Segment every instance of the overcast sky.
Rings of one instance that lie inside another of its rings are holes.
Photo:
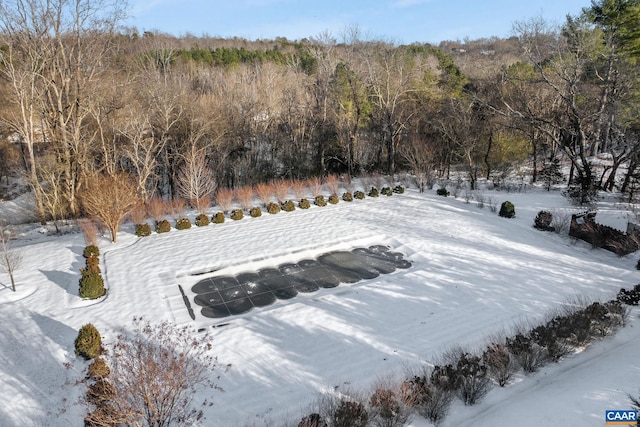
[[[125,23],[141,31],[156,30],[178,36],[186,34],[244,38],[252,40],[259,39],[272,39],[279,36],[294,40],[316,36],[326,31],[338,39],[346,27],[358,26],[365,39],[378,38],[401,44],[420,42],[437,43],[444,40],[459,40],[510,36],[513,22],[539,17],[555,23],[562,22],[567,14],[575,15],[591,4],[589,0],[368,0],[198,0],[130,0],[130,19]]]

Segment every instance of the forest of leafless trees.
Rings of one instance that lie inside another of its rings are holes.
[[[557,29],[538,19],[515,23],[513,38],[403,45],[363,38],[356,26],[336,35],[326,33],[298,41],[181,37],[120,27],[125,11],[117,0],[10,0],[0,4],[0,177],[23,176],[35,198],[39,220],[77,217],[83,213],[79,198],[99,176],[127,176],[142,201],[179,196],[201,201],[212,192],[280,179],[407,172],[427,180],[435,176],[446,177],[453,169],[464,174],[473,189],[480,178],[498,179],[524,163],[531,166],[534,180],[552,179],[560,161],[569,166],[568,184],[578,202],[587,203],[597,190],[619,190],[632,194],[637,186],[640,136],[640,86],[638,60],[640,56],[640,0],[597,0]],[[595,166],[603,158],[607,166]]]

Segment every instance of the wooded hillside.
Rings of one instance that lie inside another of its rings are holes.
[[[9,1],[0,5],[0,133],[0,176],[25,175],[36,200],[40,219],[78,216],[81,212],[78,196],[88,181],[101,174],[131,176],[144,203],[155,197],[171,198],[179,194],[180,182],[204,175],[219,188],[249,185],[280,178],[295,179],[338,173],[351,175],[408,171],[421,177],[446,176],[453,167],[464,171],[473,189],[479,178],[501,179],[510,169],[526,161],[533,165],[534,179],[556,180],[560,159],[571,163],[570,192],[578,202],[588,203],[597,191],[619,189],[632,195],[636,188],[640,125],[639,110],[640,0],[599,0],[557,29],[537,19],[515,24],[517,35],[512,38],[399,46],[376,40],[363,40],[355,27],[336,38],[326,34],[299,41],[254,41],[170,36],[121,28],[122,4],[99,0]],[[604,171],[593,164],[596,157],[609,159]]]

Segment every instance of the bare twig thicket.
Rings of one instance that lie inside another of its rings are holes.
[[[340,187],[340,182],[339,178],[335,175],[329,175],[325,178],[324,183],[326,187],[331,194],[332,195],[337,195]]]
[[[78,226],[83,234],[86,245],[97,245],[98,228],[95,223],[89,219],[83,218],[77,221]]]
[[[231,208],[234,198],[234,194],[233,190],[226,188],[219,188],[216,193],[215,197],[215,201],[218,206],[222,212],[227,213]]]
[[[255,191],[262,204],[266,207],[268,203],[272,201],[274,194],[273,186],[268,183],[260,183],[255,186]]]
[[[284,203],[288,199],[290,184],[287,180],[281,179],[272,183],[274,193],[279,203]]]
[[[134,224],[140,224],[144,223],[147,217],[147,209],[143,203],[137,203],[131,210],[129,215],[131,220]]]
[[[298,180],[293,180],[291,183],[291,190],[297,200],[301,200],[307,196],[308,188],[305,182],[297,179]]]
[[[163,199],[159,197],[155,197],[150,199],[146,206],[147,210],[149,216],[157,222],[163,220],[166,216],[170,214],[171,210],[171,202]]]
[[[178,196],[171,199],[171,215],[173,219],[177,221],[179,219],[183,217],[186,211],[187,207],[187,201],[183,198]]]
[[[322,180],[318,177],[312,177],[314,178],[309,178],[307,181],[307,185],[311,193],[312,197],[314,197],[322,194],[323,187]]]
[[[252,209],[253,205],[254,190],[252,186],[246,185],[235,190],[235,194],[236,198],[240,204],[241,208],[247,210]]]

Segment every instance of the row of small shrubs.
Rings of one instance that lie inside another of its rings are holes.
[[[635,285],[633,289],[627,290],[625,288],[621,288],[617,296],[617,301],[627,305],[634,306],[638,306],[640,303],[640,284]]]
[[[465,405],[472,405],[480,401],[495,383],[501,387],[508,384],[519,369],[527,373],[534,372],[546,363],[559,361],[561,357],[593,340],[607,335],[624,325],[628,310],[620,300],[612,300],[605,303],[595,302],[581,309],[561,312],[553,316],[547,321],[527,331],[522,331],[501,340],[493,340],[482,353],[473,353],[456,348],[442,355],[439,362],[432,367],[426,367],[416,374],[411,375],[399,384],[378,386],[368,399],[355,396],[324,396],[318,401],[317,411],[303,418],[298,427],[316,425],[320,426],[339,425],[359,426],[372,425],[399,426],[407,423],[413,413],[417,413],[436,425],[444,419],[453,400],[458,397]],[[631,291],[620,291],[625,297],[631,292],[635,292],[631,302],[637,304],[640,297],[640,284]]]
[[[113,387],[107,379],[110,373],[110,369],[106,362],[101,356],[102,352],[101,337],[97,329],[91,324],[86,324],[81,328],[75,341],[75,351],[77,355],[82,357],[86,360],[92,360],[87,371],[87,379],[89,382],[86,393],[86,402],[90,403],[93,407],[92,411],[88,414],[85,420],[85,425],[92,426],[99,425],[90,421],[92,420],[105,420],[110,417],[106,416],[110,410],[109,403],[110,398],[114,393]]]
[[[99,248],[95,245],[89,245],[84,248],[83,253],[86,263],[85,267],[80,269],[81,276],[79,282],[79,294],[81,298],[94,299],[104,296],[106,292],[104,285],[104,282],[99,265]]]
[[[210,218],[204,214],[198,214],[195,220],[195,225],[199,227],[203,226],[207,226],[211,223],[218,224],[225,222],[225,216],[223,212],[218,212]],[[280,204],[273,202],[266,204],[266,211],[270,214],[276,214],[281,211],[290,212],[296,209],[296,204],[291,200],[287,200]],[[341,199],[335,194],[333,194],[326,199],[323,195],[316,196],[313,201],[314,205],[322,207],[328,204],[337,204]],[[157,220],[154,227],[156,234],[165,233],[171,231],[171,224],[167,219]],[[135,225],[135,234],[140,237],[148,236],[152,233],[152,229],[150,225],[145,223]],[[355,198],[361,200],[365,198],[365,193],[361,191],[357,191],[353,193],[349,192],[342,193],[342,201],[352,202]],[[189,218],[183,217],[176,221],[175,228],[179,230],[190,229],[192,224]],[[404,194],[404,187],[399,185],[394,188],[388,187],[382,188],[381,193],[390,197],[393,193]],[[244,218],[244,213],[243,209],[234,209],[229,213],[229,218],[233,220],[240,220]],[[248,212],[250,216],[254,218],[262,216],[262,211],[260,207],[252,207]],[[297,207],[300,209],[309,209],[311,205],[308,199],[303,198],[298,202]],[[368,194],[371,197],[378,197],[378,190],[373,186]]]

